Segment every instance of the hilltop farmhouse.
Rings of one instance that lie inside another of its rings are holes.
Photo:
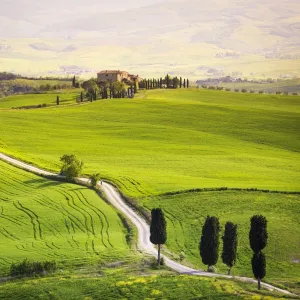
[[[97,76],[98,82],[109,82],[113,83],[118,81],[127,83],[128,82],[139,82],[143,79],[136,75],[132,75],[125,71],[115,70],[104,70],[99,72],[98,71]]]

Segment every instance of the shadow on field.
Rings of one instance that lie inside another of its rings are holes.
[[[32,180],[28,180],[23,183],[28,184],[38,184],[38,187],[48,187],[60,185],[64,183],[64,182],[50,180],[44,179],[30,179]]]

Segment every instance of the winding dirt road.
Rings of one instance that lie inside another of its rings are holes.
[[[138,249],[156,257],[157,255],[157,250],[150,241],[150,235],[149,226],[144,219],[131,208],[122,198],[116,189],[111,185],[105,182],[102,185],[98,184],[103,190],[111,204],[129,218],[137,228],[138,232]],[[234,279],[245,282],[257,284],[257,281],[251,278],[236,276],[231,276],[206,272],[190,268],[179,263],[171,259],[164,255],[161,256],[165,259],[165,263],[168,267],[181,274],[196,275],[210,277],[220,277],[230,279]],[[62,178],[62,176],[41,169],[23,162],[10,157],[0,152],[0,159],[8,163],[39,175],[52,176],[58,178]],[[262,286],[268,290],[280,292],[289,295],[295,295],[288,291],[278,288],[266,283],[261,283]],[[78,181],[84,184],[88,184],[89,180],[85,178],[77,178]]]

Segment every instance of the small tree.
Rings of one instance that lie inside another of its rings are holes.
[[[187,88],[189,88],[189,79],[187,79],[186,84]]]
[[[186,80],[184,78],[183,82],[183,86],[185,89],[186,85]]]
[[[251,228],[249,234],[250,245],[253,251],[253,252],[258,253],[260,252],[266,247],[267,243],[268,236],[267,231],[267,221],[265,217],[261,215],[253,215],[251,219]]]
[[[233,222],[227,222],[225,225],[225,230],[224,234],[222,238],[223,242],[223,248],[222,257],[223,263],[227,265],[229,269],[228,270],[228,275],[230,275],[231,269],[235,264],[236,263],[237,249],[237,244],[238,240],[237,233],[237,225],[232,223]]]
[[[166,224],[166,223],[163,212],[160,208],[154,208],[156,209],[152,209],[151,214],[150,235],[150,240],[152,244],[158,245],[158,257],[157,262],[159,266],[161,261],[160,257],[161,245],[165,243],[167,239]]]
[[[99,173],[95,173],[91,175],[90,178],[90,184],[93,186],[91,187],[96,187],[97,183],[100,179],[100,175]]]
[[[76,81],[75,74],[72,80],[72,87],[74,87],[75,89],[76,85]]]
[[[60,99],[59,101],[59,96],[57,94],[56,100],[56,104],[59,105]]]
[[[81,173],[83,165],[83,162],[78,160],[75,155],[71,154],[73,155],[64,154],[60,159],[60,160],[63,164],[61,170],[61,174],[65,175],[68,180],[74,179],[74,178],[79,176]]]
[[[80,97],[80,102],[83,102],[83,92],[81,92]]]
[[[219,237],[220,227],[218,218],[214,216],[207,216],[207,217],[203,226],[202,230],[202,234],[199,246],[200,253],[202,260],[203,264],[208,265],[208,272],[210,268],[210,267],[216,264],[218,260],[219,242]]]
[[[182,88],[182,77],[180,77],[180,88]]]
[[[252,269],[254,276],[258,281],[258,290],[262,289],[261,288],[261,280],[265,277],[266,273],[266,260],[265,255],[261,252],[259,253],[254,253],[254,254],[252,258]]]

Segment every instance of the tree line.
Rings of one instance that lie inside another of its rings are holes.
[[[139,84],[140,89],[155,89],[170,88],[174,89],[181,88],[189,88],[190,84],[189,79],[187,79],[180,77],[171,77],[168,73],[164,78],[160,78],[154,79],[156,78],[146,79],[142,80]]]
[[[268,238],[267,227],[267,221],[265,217],[261,215],[254,215],[250,220],[250,225],[249,238],[250,246],[253,251],[253,256],[251,261],[253,274],[258,282],[258,289],[261,289],[261,280],[266,276],[266,258],[262,251],[266,247]],[[219,219],[214,216],[207,216],[203,226],[199,244],[199,251],[203,264],[208,266],[207,271],[213,272],[213,266],[217,264],[219,257],[219,253],[220,233],[221,229]],[[225,225],[225,229],[222,236],[223,246],[221,257],[223,262],[228,268],[228,275],[230,275],[232,267],[236,264],[238,239],[238,226],[232,222],[228,221]],[[151,212],[150,235],[150,242],[158,246],[158,255],[157,264],[161,265],[161,246],[167,241],[166,221],[163,212],[160,208],[154,208]]]

